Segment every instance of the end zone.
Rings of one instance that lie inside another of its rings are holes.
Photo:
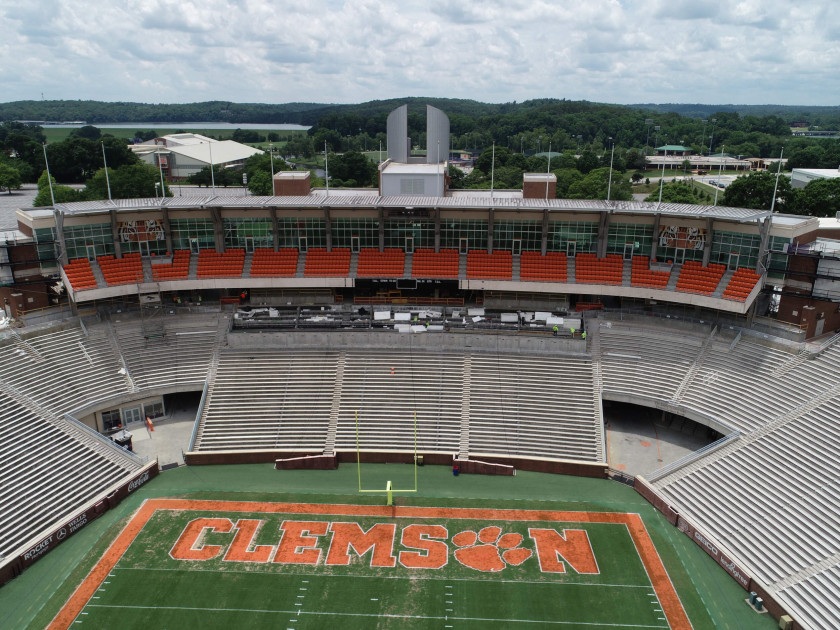
[[[481,542],[490,537],[499,548],[509,548],[506,562],[524,562],[531,556],[513,540],[506,541],[498,527],[492,525],[492,521],[528,521],[557,522],[565,525],[577,523],[600,523],[625,525],[660,603],[667,622],[673,630],[691,630],[692,626],[670,579],[639,514],[622,513],[468,508],[405,507],[334,504],[283,503],[159,499],[149,499],[142,504],[122,531],[48,626],[48,630],[68,630],[156,511],[188,511],[192,512],[303,515],[333,515],[341,517],[354,516],[417,519],[427,522],[434,519],[463,519],[489,521],[488,526],[471,536],[468,542],[452,539],[455,546],[475,545],[477,539]],[[571,535],[568,541],[553,530],[533,529],[532,537],[537,545],[537,555],[542,566],[543,562],[557,562],[558,549],[567,544],[574,544]],[[562,558],[591,568],[582,572],[597,572],[597,568],[587,564],[586,559],[563,553]],[[463,564],[474,568],[458,556],[464,549],[455,549],[455,557]],[[543,553],[540,544],[545,544],[549,552]]]

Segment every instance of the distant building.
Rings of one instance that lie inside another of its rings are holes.
[[[793,168],[791,178],[791,184],[793,188],[803,188],[812,181],[819,179],[831,179],[840,177],[840,169],[801,169]]]
[[[379,165],[379,188],[381,196],[420,196],[441,197],[445,195],[449,181],[448,169],[450,124],[446,113],[427,104],[426,154],[421,156],[412,156],[410,152],[410,141],[407,130],[408,110],[405,104],[390,113],[387,120],[388,159]]]
[[[241,167],[248,158],[263,151],[231,140],[219,141],[199,134],[187,133],[179,133],[156,138],[149,141],[133,145],[130,148],[142,161],[161,168],[167,181],[180,181],[200,171],[211,164],[224,168],[232,168]]]
[[[691,148],[680,145],[663,145],[663,146],[655,148],[656,154],[661,156],[662,155],[690,156],[692,152]]]

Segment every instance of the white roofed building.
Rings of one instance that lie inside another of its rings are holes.
[[[230,140],[219,141],[199,134],[181,133],[156,138],[150,141],[130,146],[131,150],[143,161],[157,167],[159,163],[167,180],[172,181],[183,180],[211,164],[225,168],[235,168],[241,166],[250,157],[264,151]]]

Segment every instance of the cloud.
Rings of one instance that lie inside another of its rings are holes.
[[[734,0],[704,3],[663,0],[592,0],[576,3],[547,0],[439,0],[383,3],[379,0],[253,0],[236,2],[229,0],[5,0],[0,6],[0,88],[6,100],[26,99],[44,92],[47,98],[186,102],[207,100],[353,102],[413,95],[507,101],[551,97],[613,102],[678,102],[828,104],[840,93],[840,79],[834,70],[840,63],[840,10],[834,0]]]

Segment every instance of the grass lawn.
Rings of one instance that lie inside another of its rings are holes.
[[[165,472],[65,542],[0,591],[0,628],[45,628],[124,528],[143,500],[171,496],[196,500],[254,502],[263,504],[169,504],[149,512],[114,565],[71,621],[72,628],[297,628],[468,628],[555,627],[562,628],[667,627],[659,580],[648,564],[653,547],[694,629],[771,630],[773,619],[752,613],[743,601],[746,595],[715,562],[628,487],[610,481],[521,472],[515,477],[453,476],[444,466],[419,468],[419,493],[398,495],[396,512],[384,506],[383,496],[357,494],[356,466],[347,464],[335,471],[274,471],[269,464],[213,467],[186,467]],[[395,464],[362,465],[364,488],[380,488],[390,479],[399,488],[413,487],[413,467]],[[303,520],[317,536],[281,551],[281,542]],[[188,524],[206,518],[216,519],[216,529],[194,526],[191,539]],[[540,530],[565,534],[569,548],[553,534],[539,543]],[[424,536],[409,537],[414,525],[439,528],[420,532]],[[264,502],[325,505],[265,507]],[[607,512],[606,522],[581,515]],[[548,565],[552,559],[564,563],[563,573]],[[308,547],[315,556],[295,558]],[[639,545],[641,531],[652,546]],[[488,512],[488,507],[512,512]],[[556,542],[560,555],[551,552]]]

